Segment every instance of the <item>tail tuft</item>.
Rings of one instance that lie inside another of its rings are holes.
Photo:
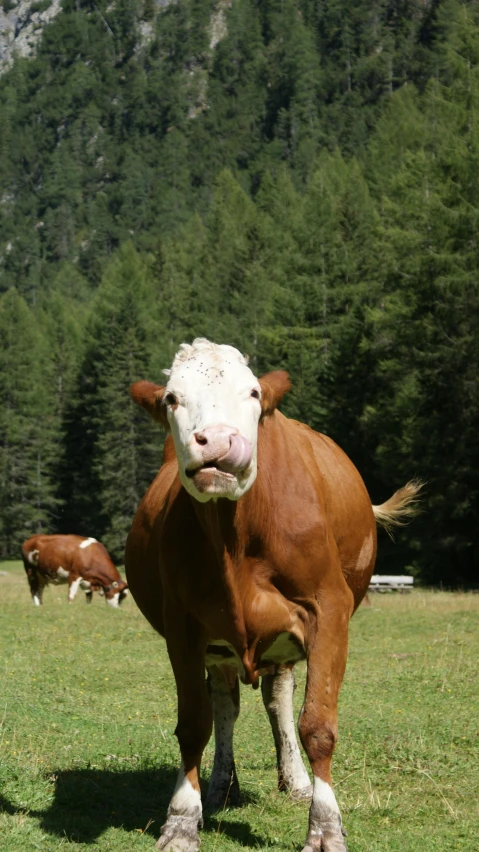
[[[390,535],[394,526],[402,526],[421,511],[418,505],[419,499],[418,495],[423,487],[424,483],[418,480],[411,480],[404,486],[394,493],[387,501],[377,506],[372,506],[377,523],[384,527]]]

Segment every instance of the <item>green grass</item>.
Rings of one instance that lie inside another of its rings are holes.
[[[79,593],[73,605],[67,604],[65,587],[46,589],[43,608],[33,607],[23,570],[19,563],[0,563],[0,579],[0,849],[9,852],[36,850],[125,850],[153,850],[176,777],[178,753],[175,737],[175,690],[163,641],[147,625],[130,598],[120,611],[111,610],[97,595],[89,608]],[[453,852],[473,852],[479,847],[477,662],[479,658],[479,596],[415,591],[409,595],[373,596],[371,608],[361,608],[352,621],[349,662],[340,704],[340,739],[333,762],[336,791],[348,832],[350,852]],[[257,849],[300,850],[307,830],[307,806],[294,804],[276,791],[273,743],[259,693],[244,687],[236,738],[237,765],[246,805],[207,819],[202,835],[204,852]],[[211,743],[204,757],[204,779],[208,777],[212,760]],[[300,686],[296,695],[299,710],[304,673],[298,666]]]

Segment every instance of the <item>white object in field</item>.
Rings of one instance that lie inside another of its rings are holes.
[[[392,591],[396,590],[405,591],[411,591],[414,584],[414,578],[406,575],[373,575],[370,580],[369,591]]]

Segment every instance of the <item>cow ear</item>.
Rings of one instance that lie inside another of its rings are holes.
[[[170,433],[166,438],[164,445],[162,463],[164,464],[176,458],[176,452],[173,438]]]
[[[291,388],[291,383],[287,371],[273,371],[262,376],[259,381],[262,391],[261,407],[262,409],[262,417],[267,416],[272,414],[281,401],[283,397]]]
[[[142,380],[135,383],[130,386],[130,395],[134,402],[140,405],[161,425],[165,428],[169,428],[165,404],[163,404],[163,398],[165,387],[157,385],[151,382]]]

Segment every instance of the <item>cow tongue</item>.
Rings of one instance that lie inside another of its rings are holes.
[[[235,472],[243,470],[250,464],[252,452],[250,442],[242,436],[238,435],[233,435],[230,439],[230,447],[227,453],[218,459],[218,464],[221,469],[227,472]]]

